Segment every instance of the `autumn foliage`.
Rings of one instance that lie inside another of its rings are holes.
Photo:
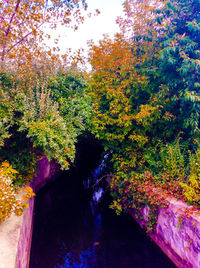
[[[0,223],[6,219],[13,213],[20,216],[22,213],[25,207],[29,205],[25,202],[34,195],[32,188],[28,187],[24,188],[23,191],[22,198],[19,197],[19,188],[18,191],[13,187],[12,182],[15,176],[18,172],[11,167],[7,162],[3,162],[0,167]]]
[[[122,209],[139,208],[149,205],[154,213],[150,216],[154,218],[158,207],[167,205],[165,201],[168,197],[174,196],[198,207],[200,206],[200,146],[199,142],[200,126],[199,121],[200,103],[200,38],[200,3],[196,0],[169,0],[165,1],[151,0],[126,0],[123,5],[124,16],[117,19],[120,30],[113,39],[106,36],[96,45],[90,41],[89,61],[93,69],[87,76],[87,82],[80,73],[65,69],[61,60],[57,57],[58,47],[51,50],[41,47],[45,37],[43,25],[47,24],[54,29],[58,21],[69,26],[71,22],[70,16],[74,14],[77,23],[82,22],[83,18],[80,9],[80,1],[46,1],[40,0],[30,1],[19,0],[15,1],[3,1],[0,5],[1,11],[0,32],[1,52],[0,95],[2,100],[0,104],[0,161],[8,161],[18,173],[12,181],[16,185],[27,182],[34,172],[37,158],[45,154],[49,159],[55,159],[66,170],[75,158],[75,144],[79,134],[89,130],[101,140],[107,151],[112,151],[112,179],[110,183],[114,200],[112,205],[119,213]],[[86,7],[85,1],[81,2]]]
[[[52,66],[56,67],[60,62],[58,54],[59,48],[57,45],[58,40],[56,39],[50,34],[51,30],[56,29],[58,24],[64,26],[76,29],[78,24],[82,23],[84,19],[83,11],[88,8],[85,1],[70,0],[66,1],[60,0],[54,0],[50,1],[46,0],[36,0],[32,1],[20,0],[3,0],[0,4],[0,64],[0,68],[6,71],[17,71],[20,76],[29,76],[34,75],[34,70],[39,68],[44,65],[44,61],[48,61],[50,63],[52,71]],[[47,47],[48,39],[54,40],[54,48]],[[43,72],[48,70],[48,68],[43,68]]]
[[[125,16],[117,20],[121,30],[113,39],[106,37],[97,45],[91,44],[90,57],[90,62],[92,66],[91,79],[91,89],[90,94],[93,98],[95,115],[92,127],[93,131],[103,142],[106,149],[113,151],[113,166],[115,177],[111,183],[114,200],[113,207],[119,211],[123,208],[127,209],[132,207],[148,205],[157,207],[165,205],[163,200],[170,196],[174,196],[183,199],[189,203],[199,206],[199,177],[198,168],[200,163],[198,159],[199,151],[199,79],[200,75],[199,48],[199,25],[200,21],[199,12],[200,6],[198,1],[146,1],[128,0],[123,3]]]

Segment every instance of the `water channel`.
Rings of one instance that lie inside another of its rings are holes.
[[[108,190],[104,195],[102,189],[96,189],[93,193],[86,188],[91,188],[91,185],[86,186],[89,181],[96,179],[98,174],[101,170],[102,165],[93,172],[93,176],[89,176],[88,172],[83,172],[84,166],[87,165],[94,169],[94,165],[90,165],[92,161],[95,162],[95,156],[90,159],[85,159],[84,164],[81,168],[72,168],[71,171],[63,172],[57,180],[44,188],[37,195],[35,207],[34,225],[30,263],[30,268],[172,268],[176,267],[170,261],[153,242],[151,242],[147,235],[129,215],[122,215],[118,216],[108,207],[111,201]],[[90,179],[88,182],[88,175]]]

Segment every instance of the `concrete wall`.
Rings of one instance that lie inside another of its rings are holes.
[[[32,197],[29,201],[29,207],[25,209],[24,213],[20,217],[13,215],[8,219],[0,225],[0,268],[29,268],[29,263],[30,251],[32,236],[33,221],[34,203],[35,197]],[[29,185],[33,188],[34,192],[36,192],[42,187],[50,180],[54,179],[59,172],[60,168],[54,161],[50,162],[45,158],[38,161],[38,171],[37,175]]]
[[[169,204],[168,208],[164,208],[160,209],[158,216],[158,222],[154,233],[149,233],[149,235],[152,239],[163,251],[179,268],[200,268],[200,211],[194,209],[183,202],[173,198],[168,199]],[[131,211],[132,216],[134,217],[141,227],[145,227],[146,224],[144,220],[139,219],[135,217],[134,211]],[[140,212],[146,220],[149,212],[149,207],[146,207]]]
[[[33,225],[34,207],[34,203],[35,197],[34,197],[29,200],[29,207],[26,209],[25,210],[22,217],[22,223],[20,226],[19,235],[17,244],[17,248],[15,261],[15,265],[9,268],[28,268],[29,266],[29,261],[31,245],[32,235]]]

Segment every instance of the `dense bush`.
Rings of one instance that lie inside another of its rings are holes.
[[[43,155],[47,156],[49,160],[54,159],[58,161],[62,168],[68,169],[69,164],[73,162],[75,155],[75,145],[78,135],[88,127],[88,123],[91,113],[91,109],[88,98],[85,92],[87,85],[83,78],[75,72],[65,71],[44,78],[36,77],[36,82],[32,87],[27,89],[24,82],[13,75],[1,74],[0,79],[1,82],[0,87],[2,100],[0,106],[1,127],[0,142],[1,140],[0,157],[1,161],[7,160],[19,173],[14,183],[19,185],[29,180],[33,175],[36,169],[36,159]]]

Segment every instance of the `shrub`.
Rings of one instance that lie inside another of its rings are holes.
[[[26,201],[35,194],[33,192],[30,187],[25,188],[24,190],[26,193],[23,197],[24,202],[16,198],[18,193],[12,184],[12,180],[16,177],[15,176],[18,172],[11,167],[8,162],[3,162],[0,167],[0,223],[1,223],[6,219],[13,213],[14,213],[19,216],[21,215],[24,209],[24,208],[28,206],[24,201]]]

